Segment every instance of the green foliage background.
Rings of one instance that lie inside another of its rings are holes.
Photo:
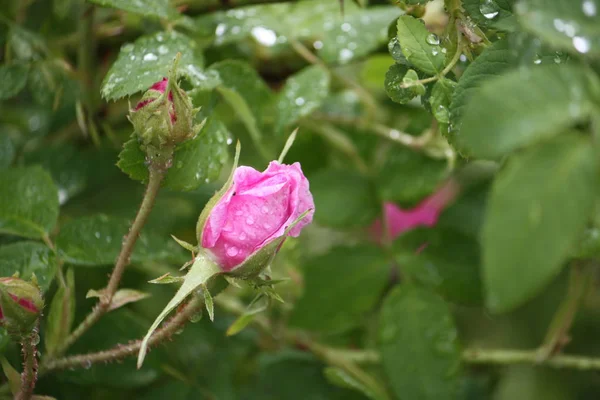
[[[97,300],[85,297],[89,289],[102,290],[142,196],[148,168],[126,116],[144,90],[167,75],[174,56],[181,52],[180,77],[206,125],[197,137],[179,145],[154,209],[139,239],[120,287],[134,290],[129,304],[107,314],[67,351],[67,355],[98,351],[141,338],[177,287],[147,283],[167,272],[174,276],[190,256],[170,235],[195,244],[195,223],[202,208],[228,175],[235,141],[242,142],[241,163],[261,170],[278,155],[293,128],[300,130],[285,162],[301,161],[316,202],[314,222],[299,238],[288,240],[271,268],[275,279],[288,279],[274,287],[285,302],[252,303],[253,289],[230,287],[215,299],[215,321],[199,319],[150,352],[140,371],[132,359],[105,364],[80,364],[41,375],[35,393],[62,399],[217,399],[586,400],[600,397],[600,331],[598,173],[600,122],[600,0],[272,1],[236,0],[3,0],[0,18],[0,276],[37,277],[47,303],[40,327],[39,359],[51,359],[68,333],[86,316]],[[370,227],[381,215],[385,201],[411,209],[449,181],[460,188],[458,198],[445,209],[435,227],[415,229],[396,238],[375,239]],[[11,398],[7,378],[21,370],[19,348],[0,330],[0,351],[6,359],[0,397]]]

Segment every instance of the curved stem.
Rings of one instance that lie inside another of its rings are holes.
[[[110,349],[92,353],[75,355],[62,358],[43,363],[40,369],[40,375],[56,370],[78,367],[88,367],[95,363],[119,360],[137,354],[141,346],[142,340],[137,340],[124,345],[118,345]],[[204,303],[202,299],[195,296],[192,300],[183,307],[183,309],[174,316],[152,335],[149,341],[149,347],[156,345],[167,340],[184,326],[189,320],[192,317],[202,309]]]
[[[501,349],[489,350],[467,349],[462,354],[463,361],[474,364],[497,364],[501,365],[516,364],[528,364],[558,368],[569,368],[583,370],[600,370],[600,358],[582,356],[568,355],[561,354],[545,359],[540,359],[539,354],[537,350],[517,350]]]
[[[28,400],[32,397],[37,379],[38,370],[38,363],[36,355],[37,351],[36,346],[37,341],[39,341],[39,338],[36,327],[28,337],[23,338],[22,345],[22,351],[24,359],[23,370],[21,377],[21,390],[15,397],[16,400]]]
[[[159,189],[167,170],[165,167],[159,167],[151,165],[149,169],[149,180],[141,205],[128,233],[125,238],[119,255],[116,262],[108,284],[98,304],[94,307],[92,311],[60,345],[55,354],[62,354],[74,343],[109,310],[112,299],[117,290],[124,271],[129,262],[134,246],[155,202]]]

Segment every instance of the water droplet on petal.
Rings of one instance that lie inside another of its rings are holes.
[[[239,236],[239,240],[243,241],[246,240],[247,236],[245,232],[241,232]]]
[[[238,254],[238,250],[235,246],[231,246],[233,247],[228,248],[226,252],[228,256],[233,257],[234,257]]]
[[[253,225],[254,223],[255,222],[253,217],[252,216],[248,216],[246,219],[246,223],[249,225]]]
[[[269,207],[265,205],[263,205],[261,209],[261,211],[263,214],[267,214],[269,211]]]

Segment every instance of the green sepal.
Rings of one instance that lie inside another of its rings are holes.
[[[157,284],[167,284],[183,282],[185,278],[186,277],[172,276],[171,276],[169,272],[165,274],[152,280],[148,281],[148,283]]]
[[[231,171],[227,181],[219,191],[215,193],[212,198],[208,201],[200,215],[197,224],[196,231],[198,242],[200,247],[202,243],[202,236],[206,222],[213,208],[226,193],[232,185],[233,181],[233,177],[236,169],[238,165],[241,148],[239,140],[236,144],[236,151]]]
[[[191,244],[187,242],[180,239],[173,235],[170,236],[180,245],[180,246],[189,251],[193,253],[199,252],[198,251],[198,247]]]
[[[204,299],[205,307],[209,315],[209,317],[212,323],[214,320],[214,304],[212,296],[209,290],[205,284],[203,284],[202,286],[201,284],[201,289]]]
[[[270,265],[289,233],[291,229],[299,223],[313,209],[308,209],[303,213],[291,224],[287,227],[282,236],[275,239],[252,254],[242,263],[227,273],[227,275],[244,279],[256,279],[262,271]]]
[[[171,311],[177,307],[182,301],[196,290],[203,285],[210,287],[212,283],[218,276],[222,274],[220,267],[204,254],[201,251],[197,256],[194,263],[187,274],[181,286],[175,295],[163,310],[158,316],[148,331],[142,342],[138,356],[137,364],[138,370],[142,366],[147,350],[149,340],[152,334]]]

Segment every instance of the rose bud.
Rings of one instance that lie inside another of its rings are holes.
[[[23,335],[29,333],[33,329],[43,307],[44,303],[39,288],[34,284],[15,277],[5,277],[0,279],[0,325],[6,328],[10,335]]]
[[[299,162],[288,166],[273,160],[264,172],[260,172],[250,167],[242,166],[236,169],[227,185],[209,201],[198,222],[198,240],[200,245],[219,267],[222,271],[245,277],[255,276],[267,266],[287,236],[297,237],[303,228],[313,220],[314,204],[309,188],[309,183],[302,171]]]
[[[173,146],[193,137],[200,131],[202,125],[194,125],[194,118],[199,109],[194,109],[188,95],[178,85],[174,78],[164,78],[149,88],[134,108],[130,112],[130,120],[133,124],[135,133],[145,147],[151,146],[151,150],[160,149],[166,146]]]
[[[449,181],[436,192],[411,209],[405,210],[390,202],[384,203],[384,213],[388,230],[389,237],[393,240],[405,232],[421,226],[432,227],[436,225],[439,216],[445,207],[454,200],[459,191],[458,184],[453,181]],[[383,229],[381,220],[377,219],[373,224],[370,229],[375,238],[380,241],[383,234]]]

